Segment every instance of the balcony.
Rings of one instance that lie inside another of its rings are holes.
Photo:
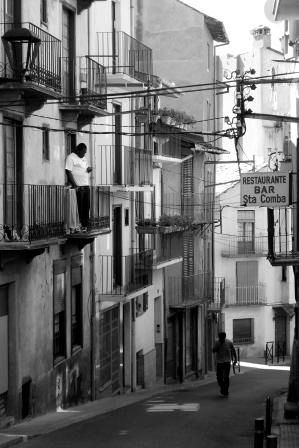
[[[216,277],[214,280],[214,293],[213,298],[208,304],[208,311],[215,312],[220,312],[223,307],[225,304],[225,280],[224,278]]]
[[[210,273],[198,273],[187,277],[168,277],[166,296],[167,294],[168,301],[168,306],[176,308],[183,308],[213,301],[213,289],[214,291],[213,279]]]
[[[291,209],[280,209],[274,210],[269,208],[267,209],[268,219],[268,260],[272,266],[291,266],[299,264],[299,251],[294,250],[295,244],[293,232],[289,231],[291,219],[290,212],[291,214]]]
[[[42,185],[25,185],[8,184],[0,186],[3,203],[3,207],[1,207],[0,230],[0,251],[17,251],[39,249],[43,248],[52,244],[56,244],[58,240],[65,236],[64,219],[64,200],[65,190],[64,186]]]
[[[238,306],[261,305],[266,305],[267,303],[265,292],[265,284],[260,282],[255,285],[237,285],[239,286],[226,285],[226,292],[225,294],[226,298],[225,302],[226,306]]]
[[[95,186],[97,187],[90,187],[90,214],[87,226],[87,232],[81,232],[79,227],[78,231],[70,232],[66,226],[66,236],[70,242],[72,240],[77,240],[82,247],[86,244],[92,239],[101,234],[110,232],[110,193],[108,188],[106,188]],[[69,192],[75,194],[75,190],[72,190]]]
[[[182,233],[176,233],[172,235],[166,234],[157,234],[152,236],[155,238],[155,245],[154,256],[153,260],[155,269],[160,269],[183,261],[183,248]]]
[[[181,232],[187,230],[193,230],[202,229],[207,225],[217,222],[220,217],[220,206],[219,201],[215,199],[214,202],[208,197],[203,194],[182,195],[174,193],[163,195],[161,206],[159,207],[161,215],[158,219],[155,218],[145,219],[141,212],[137,217],[137,231],[140,233],[165,233],[163,234]]]
[[[69,98],[69,100],[61,104],[59,108],[66,121],[72,121],[75,113],[80,127],[90,123],[95,116],[102,116],[107,114],[107,83],[105,67],[101,65],[90,56],[83,56],[75,58],[61,58],[62,76],[62,92],[65,97]]]
[[[100,263],[99,266],[99,276],[100,280],[99,293],[102,300],[111,300],[111,296],[116,296],[116,300],[120,300],[123,297],[141,290],[151,285],[152,281],[153,253],[152,249],[144,251],[132,251],[132,254],[125,256],[115,256],[105,255],[99,256]]]
[[[98,146],[96,150],[96,164],[99,168],[97,175],[96,183],[103,186],[108,185],[112,186],[112,190],[140,191],[144,190],[148,190],[152,188],[152,154],[151,150],[134,148],[125,146],[118,148],[116,146],[106,145]]]
[[[67,224],[66,208],[66,195],[69,190],[61,185],[49,185],[7,184],[0,186],[0,195],[3,199],[3,206],[0,213],[0,251],[23,251],[43,249],[52,244],[62,243],[69,239],[84,240],[92,238],[99,234],[110,229],[110,196],[108,192],[99,187],[91,187],[91,200],[90,217],[87,232],[70,234]]]
[[[268,253],[268,237],[266,236],[255,237],[237,236],[230,236],[224,238],[223,243],[224,247],[221,251],[221,255],[224,257],[234,258],[249,257],[266,257]]]
[[[0,75],[0,87],[2,98],[14,99],[16,100],[22,96],[25,100],[26,106],[28,108],[27,113],[40,107],[47,99],[60,98],[62,89],[61,68],[61,41],[42,29],[31,23],[22,23],[18,24],[6,23],[0,23],[0,29],[1,37],[6,32],[14,28],[20,27],[28,29],[36,35],[41,41],[36,57],[29,66],[24,78],[22,81],[16,77],[5,54],[3,42],[0,43],[1,66]],[[25,65],[25,61],[26,55],[20,45],[19,51],[15,58],[19,57],[21,61],[21,67]],[[32,56],[33,50],[30,51]]]
[[[107,78],[109,87],[131,88],[136,89],[138,86],[142,88],[144,84],[151,82],[153,74],[152,50],[137,40],[133,38],[124,32],[97,32],[98,50],[98,60],[107,70]]]

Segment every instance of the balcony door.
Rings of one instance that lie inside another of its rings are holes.
[[[22,129],[19,122],[7,119],[4,119],[3,133],[4,135],[4,166],[5,170],[4,175],[5,180],[4,191],[4,225],[7,226],[6,231],[8,237],[11,238],[13,230],[21,230],[23,223],[23,207],[22,178],[23,174],[22,169]]]
[[[237,304],[250,304],[257,303],[258,299],[258,261],[242,261],[236,263],[236,296]]]
[[[114,117],[113,123],[114,125],[114,137],[115,159],[115,167],[114,172],[115,182],[118,186],[122,184],[122,153],[121,149],[122,145],[122,125],[121,106],[116,104],[113,105]]]
[[[74,12],[64,7],[62,9],[62,72],[63,88],[63,92],[65,96],[73,96],[75,92],[76,67],[74,54],[75,50],[75,41],[74,37],[75,21],[74,16]]]
[[[113,284],[114,288],[122,286],[122,206],[114,206],[113,211]]]

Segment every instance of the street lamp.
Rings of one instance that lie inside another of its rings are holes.
[[[2,36],[2,40],[5,52],[13,73],[13,78],[21,82],[23,82],[25,75],[34,63],[38,53],[41,42],[41,39],[37,35],[27,28],[15,28],[8,31]]]

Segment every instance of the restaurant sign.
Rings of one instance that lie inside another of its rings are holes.
[[[240,190],[241,196],[240,201],[241,205],[249,205],[258,207],[262,206],[267,207],[283,207],[289,205],[289,174],[280,172],[257,172],[255,173],[241,173],[240,186]]]

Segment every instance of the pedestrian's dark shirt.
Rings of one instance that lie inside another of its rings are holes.
[[[226,340],[222,343],[219,341],[216,342],[213,348],[213,352],[217,353],[216,354],[216,362],[219,363],[230,362],[232,358],[232,353],[234,353],[234,348],[233,343],[228,339],[224,339]]]

